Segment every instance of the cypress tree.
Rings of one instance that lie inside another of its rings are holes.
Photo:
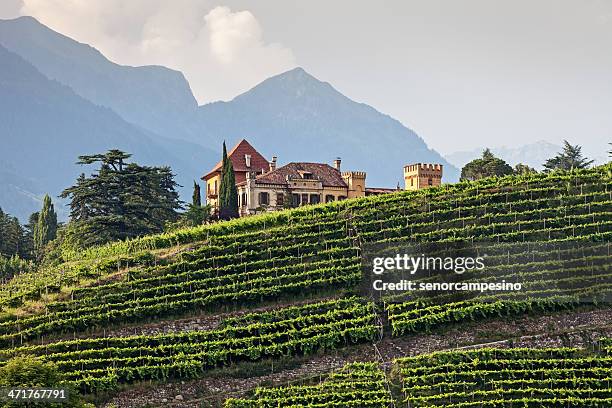
[[[55,213],[53,204],[49,196],[45,195],[42,208],[38,215],[38,219],[34,229],[33,239],[34,241],[34,249],[39,257],[45,245],[56,237],[57,229],[57,214]]]
[[[231,161],[228,157],[225,142],[223,142],[223,150],[222,169],[221,182],[219,194],[219,198],[220,218],[226,220],[238,217],[238,195],[235,180],[235,176],[233,166]]]
[[[201,193],[199,184],[197,184],[194,180],[193,192],[192,201],[192,205],[195,207],[201,207]]]

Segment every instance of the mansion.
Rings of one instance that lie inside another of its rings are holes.
[[[232,163],[234,169],[238,194],[239,214],[243,216],[266,211],[271,211],[311,204],[326,203],[347,199],[394,192],[400,189],[376,188],[366,188],[366,173],[361,171],[341,171],[341,159],[337,158],[332,164],[305,162],[292,162],[277,168],[277,156],[268,161],[247,142],[244,138],[228,152],[228,158]],[[420,164],[404,166],[405,189],[413,190],[441,184],[442,165]],[[206,199],[213,209],[213,214],[218,212],[218,196],[221,180],[222,163],[220,161],[213,169],[202,177],[206,184]]]

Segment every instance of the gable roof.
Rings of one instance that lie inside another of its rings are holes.
[[[347,185],[343,179],[340,171],[327,164],[320,163],[298,162],[292,162],[271,172],[262,175],[256,176],[256,182],[264,184],[278,184],[287,185],[287,175],[291,178],[302,178],[303,173],[311,173],[314,179],[319,179],[324,187],[342,187],[347,188]]]
[[[268,171],[270,164],[249,142],[243,139],[235,145],[228,153],[228,157],[231,161],[235,172],[239,172],[254,171],[261,174],[261,170]],[[202,179],[206,179],[218,172],[221,172],[222,163],[221,159],[213,168],[213,169],[203,176]],[[251,155],[251,166],[247,168],[246,164],[245,155]]]

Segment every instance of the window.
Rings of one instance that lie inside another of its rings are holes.
[[[304,173],[303,176],[304,179],[309,179],[307,180],[313,179],[313,174],[311,173]]]
[[[214,194],[217,195],[217,180],[215,180],[214,185]]]
[[[298,194],[292,194],[292,206],[294,207],[298,207],[300,204],[300,195]]]
[[[243,206],[247,206],[247,195],[246,193],[242,193],[241,205]]]
[[[310,204],[316,204],[320,203],[320,195],[318,194],[311,194],[310,197]]]
[[[276,206],[283,206],[284,204],[284,194],[282,193],[277,193],[276,196]]]
[[[412,176],[410,180],[411,182],[411,186],[414,186],[414,179]]]
[[[345,196],[338,196],[338,201],[344,200],[348,197]]]
[[[259,195],[259,204],[262,205],[269,205],[269,193],[265,192],[260,192]]]
[[[301,205],[307,205],[309,201],[308,194],[302,194],[301,197]]]
[[[428,181],[428,185],[430,186],[434,185],[433,184],[432,178],[429,178]]]
[[[326,203],[333,202],[335,199],[334,195],[326,195],[325,197],[325,201]]]

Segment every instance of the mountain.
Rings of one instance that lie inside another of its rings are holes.
[[[134,160],[148,165],[170,165],[179,176],[178,181],[185,186],[184,197],[189,197],[192,179],[201,172],[201,167],[211,166],[217,159],[216,155],[197,145],[186,142],[169,141],[127,122],[110,109],[99,106],[75,94],[72,89],[46,77],[24,59],[0,46],[0,136],[2,149],[0,149],[0,203],[5,211],[25,221],[30,213],[40,208],[40,197],[46,192],[55,197],[66,187],[70,185],[81,172],[87,170],[74,164],[80,154],[103,152],[111,148],[117,148],[134,153]]]
[[[394,119],[365,104],[355,102],[340,93],[329,84],[318,80],[301,68],[297,68],[266,80],[245,93],[228,102],[217,102],[201,106],[199,112],[202,134],[209,140],[228,140],[232,143],[243,137],[247,139],[266,157],[278,156],[280,164],[292,161],[322,161],[330,163],[337,155],[342,158],[344,169],[367,171],[366,181],[369,186],[386,187],[395,187],[399,181],[403,185],[403,165],[416,162],[429,162],[445,164],[444,181],[457,181],[459,171],[433,150],[413,131]]]
[[[29,62],[48,78],[69,86],[77,94],[98,105],[110,108],[123,117],[127,121],[165,137],[196,140],[196,130],[192,128],[194,122],[193,117],[197,107],[197,103],[183,74],[161,66],[144,66],[136,67],[119,65],[110,61],[94,48],[76,41],[52,30],[31,17],[26,16],[10,20],[0,20],[0,44]]]
[[[563,149],[561,146],[545,141],[538,141],[533,143],[513,148],[507,147],[496,147],[490,148],[493,154],[501,158],[512,166],[521,163],[526,164],[538,170],[543,168],[543,163],[548,159],[554,156]],[[484,148],[467,151],[461,151],[445,155],[445,158],[459,168],[461,168],[470,161],[481,156]]]
[[[21,57],[46,77],[70,88],[72,98],[79,96],[79,104],[89,101],[88,109],[96,106],[100,121],[103,113],[114,118],[110,121],[122,129],[127,126],[136,139],[107,136],[108,141],[134,141],[127,150],[145,158],[166,159],[157,163],[170,163],[182,182],[189,186],[193,178],[208,171],[217,160],[223,139],[231,144],[245,137],[267,157],[278,155],[280,164],[292,161],[330,162],[338,156],[342,157],[344,169],[367,171],[367,185],[378,187],[395,187],[403,179],[402,166],[414,162],[432,162],[445,164],[444,181],[450,182],[458,180],[459,172],[411,130],[394,119],[365,104],[352,101],[327,83],[318,80],[300,68],[270,78],[229,102],[217,102],[198,107],[187,82],[181,73],[159,66],[132,67],[115,64],[89,45],[83,44],[52,30],[30,17],[21,17],[13,20],[0,20],[0,44]],[[56,128],[52,104],[47,104],[49,111],[39,130]],[[85,131],[86,139],[80,142],[79,155],[97,150],[88,147],[93,138]],[[93,117],[88,125],[97,129],[108,128],[109,123],[95,123]],[[21,173],[10,168],[3,170],[6,177]],[[46,191],[44,181],[35,178],[33,182],[38,183],[41,191]],[[67,174],[61,173],[56,175],[48,174],[48,179],[60,179]],[[134,140],[146,138],[148,144],[137,145]],[[35,97],[31,102],[44,114]],[[163,157],[146,151],[167,152]],[[20,157],[20,151],[9,151],[16,157]],[[69,117],[58,116],[57,120],[67,121]],[[28,106],[24,101],[23,109],[27,112]],[[190,170],[183,173],[181,165]],[[63,179],[63,188],[69,179]],[[23,179],[17,184],[25,185]],[[54,155],[56,150],[49,146]]]

